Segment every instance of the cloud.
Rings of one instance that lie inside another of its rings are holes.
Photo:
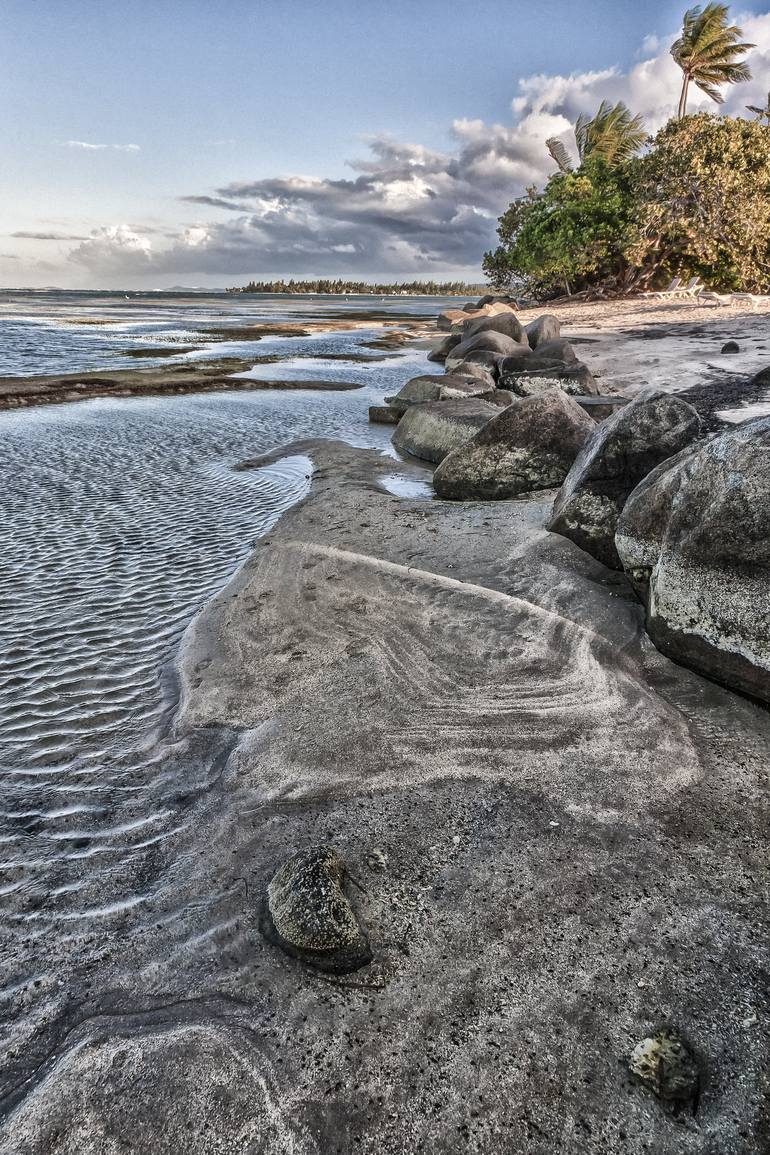
[[[88,239],[85,235],[80,235],[51,232],[17,231],[10,234],[11,238],[44,241],[83,241]]]
[[[110,150],[124,152],[137,152],[141,150],[139,145],[133,143],[123,144],[116,144],[94,143],[77,140],[68,140],[61,143],[65,147],[88,151],[97,151]]]
[[[349,162],[350,177],[339,179],[302,175],[235,180],[212,190],[192,191],[178,198],[188,206],[225,211],[214,220],[201,219],[152,243],[149,227],[121,225],[97,231],[73,250],[70,259],[99,275],[146,277],[191,274],[218,276],[343,274],[432,276],[451,271],[477,276],[482,253],[496,243],[496,219],[510,201],[530,185],[542,185],[554,168],[543,142],[550,136],[559,136],[574,151],[574,122],[581,113],[593,114],[602,100],[624,100],[634,112],[641,113],[651,133],[663,125],[676,110],[682,76],[669,53],[673,36],[646,39],[636,63],[626,72],[613,68],[562,75],[537,74],[521,79],[510,106],[510,123],[489,123],[476,119],[457,119],[451,127],[451,145],[442,151],[380,135],[369,138],[367,156]],[[749,60],[755,80],[728,90],[723,110],[736,116],[744,113],[746,104],[764,104],[770,71],[770,13],[741,20],[746,39],[758,44]],[[718,108],[696,89],[691,89],[690,111]]]

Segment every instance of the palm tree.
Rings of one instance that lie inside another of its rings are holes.
[[[766,119],[770,125],[770,93],[768,93],[767,103],[764,107],[752,106],[746,106],[747,110],[756,114],[758,120],[762,121]]]
[[[683,83],[678,112],[679,119],[685,117],[689,86],[692,82],[717,103],[723,103],[724,97],[718,89],[722,86],[752,79],[748,66],[740,58],[756,45],[741,42],[742,30],[736,26],[728,24],[728,5],[711,2],[703,8],[696,6],[685,12],[681,37],[672,45],[671,54],[683,72]]]
[[[633,116],[625,103],[619,102],[614,106],[603,100],[598,111],[592,118],[582,114],[576,122],[575,137],[581,165],[590,156],[602,158],[610,167],[619,164],[633,156],[645,141],[647,135],[641,115]],[[573,166],[565,145],[559,138],[548,138],[546,146],[562,173],[573,172]]]

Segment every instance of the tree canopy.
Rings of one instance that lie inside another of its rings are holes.
[[[499,221],[500,247],[484,256],[484,269],[491,282],[500,289],[522,288],[541,299],[582,290],[612,293],[663,282],[673,274],[700,275],[709,286],[718,290],[766,291],[770,285],[770,127],[766,123],[703,113],[669,122],[650,142],[646,151],[611,164],[599,154],[589,154],[577,170],[553,175],[542,191],[530,190],[510,206]]]

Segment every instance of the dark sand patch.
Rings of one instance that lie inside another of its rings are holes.
[[[0,409],[10,409],[40,404],[63,403],[96,397],[182,394],[203,391],[230,390],[301,389],[320,390],[351,390],[363,387],[361,383],[323,380],[294,381],[277,378],[271,380],[237,377],[233,374],[249,372],[255,360],[251,358],[229,358],[144,369],[133,369],[25,377],[0,377]]]

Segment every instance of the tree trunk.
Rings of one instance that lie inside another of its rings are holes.
[[[686,114],[686,109],[688,93],[690,78],[688,74],[684,72],[683,82],[678,111],[678,118],[683,119]]]

